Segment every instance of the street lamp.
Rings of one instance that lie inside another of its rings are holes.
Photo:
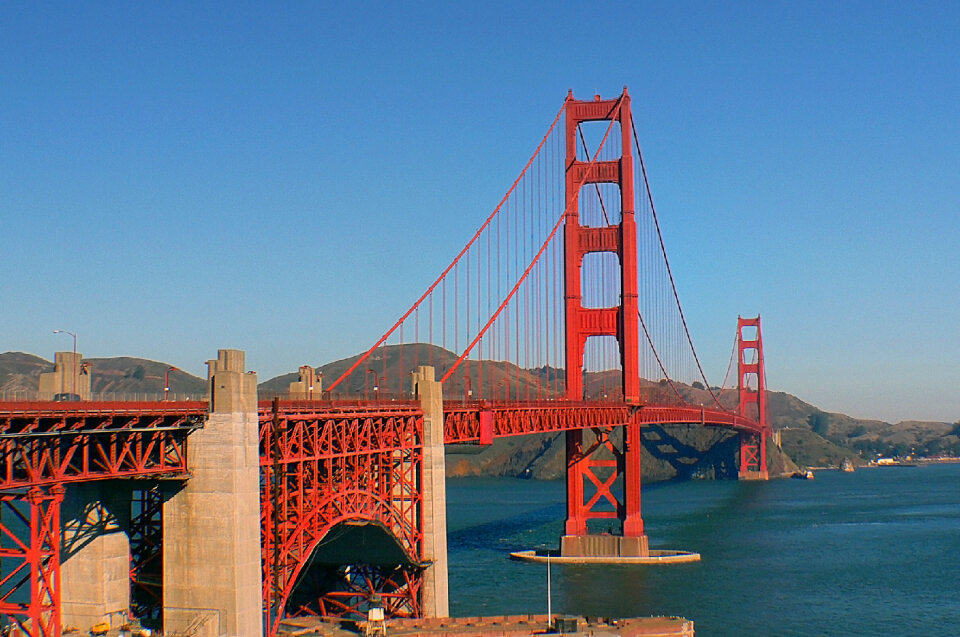
[[[72,336],[73,340],[73,353],[74,355],[72,361],[72,375],[71,400],[76,393],[76,364],[77,342],[77,334],[66,330],[55,329],[52,333],[57,334],[63,333]],[[61,393],[63,393],[64,386],[63,383],[63,377],[61,374]]]
[[[471,400],[473,393],[471,383],[471,379],[469,375],[464,375],[463,377],[466,391],[465,396],[465,402]]]
[[[379,383],[379,375],[376,370],[369,368],[367,370],[367,374],[374,374],[374,385],[373,389],[375,394],[375,401],[378,397]]]
[[[178,368],[172,366],[167,369],[165,373],[164,388],[164,400],[166,401],[168,398],[168,394],[170,389],[169,384],[169,376],[170,372],[175,371],[179,371]]]

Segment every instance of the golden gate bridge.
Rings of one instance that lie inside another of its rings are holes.
[[[461,251],[396,323],[324,388],[310,370],[309,390],[258,403],[232,350],[212,364],[210,402],[0,402],[0,621],[34,637],[61,635],[70,579],[61,567],[68,536],[60,518],[63,504],[84,496],[70,493],[74,485],[122,480],[131,485],[119,506],[128,546],[131,607],[137,615],[164,625],[185,621],[171,609],[191,608],[188,595],[173,594],[174,519],[176,492],[202,488],[203,439],[216,430],[216,413],[252,414],[258,541],[258,605],[267,634],[276,634],[283,618],[299,612],[333,615],[362,612],[375,592],[393,617],[446,614],[445,535],[442,507],[443,444],[489,444],[499,437],[563,432],[566,440],[567,509],[560,551],[571,555],[590,550],[591,522],[616,523],[616,554],[642,556],[649,552],[641,512],[641,432],[643,425],[688,424],[726,428],[740,433],[740,478],[767,478],[765,380],[760,318],[738,318],[733,360],[720,389],[707,382],[679,303],[626,90],[615,99],[576,100],[570,92],[520,175]],[[367,546],[371,528],[387,539],[374,557],[333,546]],[[686,389],[696,381],[709,396],[709,403],[689,404]],[[721,400],[733,373],[736,404]],[[246,634],[221,618],[220,633]]]

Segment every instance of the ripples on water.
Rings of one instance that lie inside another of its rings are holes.
[[[701,481],[655,485],[643,489],[643,512],[651,547],[701,552],[701,563],[647,567],[552,566],[553,611],[595,616],[679,615],[694,620],[698,637],[854,635],[960,635],[960,464],[927,466],[862,469],[852,473],[818,472],[814,481],[778,480],[767,482]],[[546,612],[546,567],[507,560],[509,551],[556,546],[562,530],[565,492],[564,483],[498,479],[449,479],[448,502],[451,613],[461,615]]]

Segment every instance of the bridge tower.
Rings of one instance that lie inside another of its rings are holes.
[[[738,331],[737,335],[738,361],[739,412],[741,416],[756,419],[761,425],[761,433],[740,432],[740,479],[768,479],[766,448],[766,439],[769,434],[766,410],[765,372],[761,331],[761,317],[751,318],[738,317]]]
[[[618,99],[583,101],[575,100],[570,92],[566,106],[566,208],[564,223],[564,264],[566,328],[566,400],[577,401],[584,399],[583,364],[586,339],[592,336],[615,336],[618,342],[622,367],[623,400],[632,404],[639,404],[639,342],[637,260],[631,102],[626,89]],[[593,430],[597,442],[585,444],[582,430],[568,431],[566,440],[567,468],[567,516],[560,551],[566,555],[601,554],[624,555],[648,555],[640,505],[640,460],[641,440],[639,422],[626,423],[624,448],[618,450],[609,436],[609,430]],[[587,308],[582,305],[582,271],[585,254],[603,252],[617,254],[621,270],[621,302],[617,307]],[[577,160],[578,126],[587,121],[619,121],[622,153],[619,159],[592,162]],[[600,227],[585,227],[580,222],[580,190],[584,185],[616,183],[620,191],[621,219],[619,223]],[[587,520],[617,518],[622,522],[622,537],[588,536]],[[619,502],[610,489],[618,476],[623,476],[623,502]],[[596,485],[596,494],[585,500],[584,483]],[[600,458],[599,454],[613,455],[613,460]],[[595,468],[601,469],[602,476],[595,473]]]

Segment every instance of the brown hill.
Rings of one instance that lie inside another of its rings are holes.
[[[9,398],[26,397],[36,392],[39,385],[39,377],[41,373],[52,370],[53,364],[38,356],[21,352],[8,352],[0,354],[0,398]]]
[[[91,390],[95,399],[113,400],[157,399],[163,397],[165,373],[173,366],[166,363],[131,357],[84,359],[90,365],[91,379]],[[39,374],[54,370],[53,363],[35,355],[18,352],[0,353],[0,399],[35,399],[39,384]],[[168,397],[172,399],[202,398],[207,393],[207,384],[205,380],[176,369],[169,374],[170,390]]]

